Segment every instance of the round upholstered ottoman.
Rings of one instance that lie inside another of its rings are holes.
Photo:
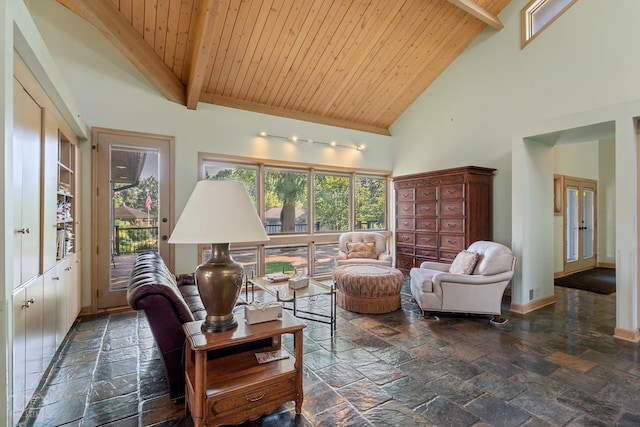
[[[403,275],[401,271],[390,267],[370,265],[347,265],[334,268],[333,274],[337,290],[337,305],[347,310],[355,312],[375,314],[393,312],[401,307],[401,298],[400,294],[403,283]]]

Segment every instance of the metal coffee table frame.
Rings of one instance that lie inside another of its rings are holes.
[[[245,295],[248,302],[249,284],[251,288],[251,301],[255,300],[255,286],[275,297],[277,301],[282,303],[284,309],[291,310],[293,315],[298,318],[309,320],[330,325],[331,337],[333,337],[336,329],[336,288],[333,282],[329,285],[323,283],[309,278],[309,286],[298,289],[290,289],[287,281],[279,282],[271,282],[262,277],[247,277],[245,289]],[[326,295],[330,296],[330,314],[320,313],[316,311],[305,310],[298,307],[298,300],[302,298],[310,298]]]

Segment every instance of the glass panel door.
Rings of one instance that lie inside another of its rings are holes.
[[[173,138],[117,131],[99,130],[94,138],[97,142],[96,195],[96,219],[95,226],[97,260],[93,286],[97,289],[97,309],[103,309],[127,305],[126,294],[131,269],[138,254],[147,251],[155,251],[159,253],[169,268],[173,269],[172,251],[167,241],[170,234],[173,214],[171,187],[171,148]]]
[[[572,178],[565,178],[565,185],[566,204],[565,213],[565,273],[595,268],[596,256],[596,241],[597,237],[596,226],[596,185],[595,181]]]

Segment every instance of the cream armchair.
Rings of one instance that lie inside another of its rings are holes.
[[[384,234],[376,232],[348,232],[341,234],[339,240],[339,251],[335,258],[335,262],[336,266],[360,264],[364,264],[388,266],[392,266],[392,256],[388,253],[387,244],[387,239]]]
[[[412,295],[424,313],[433,311],[442,312],[493,314],[492,323],[499,324],[506,322],[501,316],[501,304],[503,293],[513,276],[516,258],[508,247],[498,243],[486,241],[477,241],[457,256],[453,263],[423,262],[419,268],[412,268],[410,272],[410,286]],[[467,268],[467,274],[460,274],[460,267]],[[455,268],[456,272],[449,271]]]

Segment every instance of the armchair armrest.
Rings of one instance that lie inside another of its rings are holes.
[[[443,272],[434,274],[432,281],[434,286],[440,286],[442,282],[451,283],[457,283],[471,285],[479,285],[492,284],[504,281],[509,281],[513,275],[513,271],[509,271],[488,276],[478,275],[468,275],[447,273]]]
[[[377,260],[384,261],[392,262],[392,257],[390,254],[386,253],[380,253]]]
[[[420,268],[425,269],[435,270],[443,272],[448,272],[451,265],[450,263],[443,263],[431,261],[425,261],[421,263]]]

